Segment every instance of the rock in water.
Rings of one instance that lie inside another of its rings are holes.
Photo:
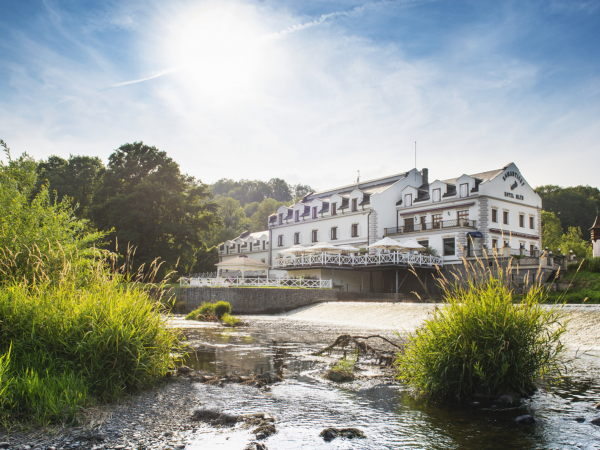
[[[252,433],[256,435],[256,438],[260,440],[265,439],[273,434],[277,433],[276,427],[272,424],[267,424],[265,425],[259,426],[259,427],[252,431]]]
[[[593,425],[600,426],[600,418],[596,418],[596,419],[591,420],[591,422]]]
[[[599,410],[600,410],[600,402],[598,402],[594,407],[594,409]]]
[[[530,415],[521,415],[523,416],[519,416],[516,418],[516,422],[521,425],[531,425],[535,423],[535,419]]]
[[[364,433],[360,430],[356,428],[345,428],[339,429],[331,427],[324,429],[319,436],[323,438],[325,441],[329,442],[338,437],[349,439],[358,438],[365,438]]]
[[[578,417],[574,419],[576,422],[581,423],[585,422],[585,418],[583,417]]]
[[[187,374],[193,371],[192,370],[190,367],[184,365],[179,367],[178,366],[177,372],[181,374]]]
[[[265,444],[257,442],[251,442],[246,446],[244,450],[268,450],[268,449]]]
[[[332,381],[338,382],[342,382],[353,381],[355,377],[353,373],[341,370],[340,371],[331,369],[332,370],[329,370],[325,376],[328,379]]]

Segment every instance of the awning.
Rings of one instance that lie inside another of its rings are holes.
[[[468,237],[475,238],[482,238],[484,237],[482,233],[478,231],[474,231],[476,232],[469,232],[465,235]]]

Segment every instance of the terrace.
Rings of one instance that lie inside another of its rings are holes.
[[[379,266],[424,267],[434,268],[443,265],[443,261],[442,257],[413,253],[402,253],[398,252],[358,255],[353,255],[335,254],[324,252],[323,253],[298,255],[291,257],[285,257],[275,258],[273,269],[301,268],[331,268],[335,267],[348,268],[375,267]]]

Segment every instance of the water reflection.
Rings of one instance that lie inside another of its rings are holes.
[[[198,385],[198,394],[204,405],[235,413],[266,412],[276,416],[278,433],[267,440],[267,447],[278,449],[399,449],[522,449],[526,450],[579,448],[600,450],[600,427],[595,427],[588,422],[599,415],[592,408],[600,399],[600,384],[597,379],[571,378],[552,396],[542,391],[518,408],[496,410],[465,406],[459,407],[415,400],[403,387],[392,384],[339,386],[323,382],[315,373],[320,363],[310,353],[322,348],[344,332],[354,332],[348,327],[342,327],[286,322],[277,318],[244,318],[252,322],[250,327],[237,331],[209,328],[189,330],[188,338],[195,351],[186,362],[194,368],[221,374],[236,372],[242,374],[272,372],[282,373],[286,378],[285,382],[273,386],[270,392],[262,392],[249,386],[229,385],[222,387]],[[243,448],[251,437],[247,430],[236,429],[222,433],[204,435],[189,448]],[[324,442],[318,435],[322,429],[329,426],[361,428],[367,436],[366,440]],[[536,417],[537,423],[531,427],[520,427],[515,422],[515,416],[529,413]],[[575,422],[575,417],[586,417],[585,423]],[[366,333],[363,328],[355,333]]]

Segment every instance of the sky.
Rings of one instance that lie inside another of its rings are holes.
[[[431,179],[445,179],[499,168],[514,161],[532,187],[547,184],[600,186],[600,1],[580,0],[503,1],[491,0],[398,0],[394,1],[258,0],[197,1],[137,0],[5,0],[0,3],[0,139],[6,140],[14,156],[25,151],[38,160],[53,155],[97,155],[106,163],[110,154],[123,143],[139,141],[158,147],[179,163],[183,171],[209,184],[221,178],[267,180],[276,177],[322,189],[353,183],[359,169],[361,181],[403,172],[415,167],[415,141],[417,150],[416,168],[428,167]]]

